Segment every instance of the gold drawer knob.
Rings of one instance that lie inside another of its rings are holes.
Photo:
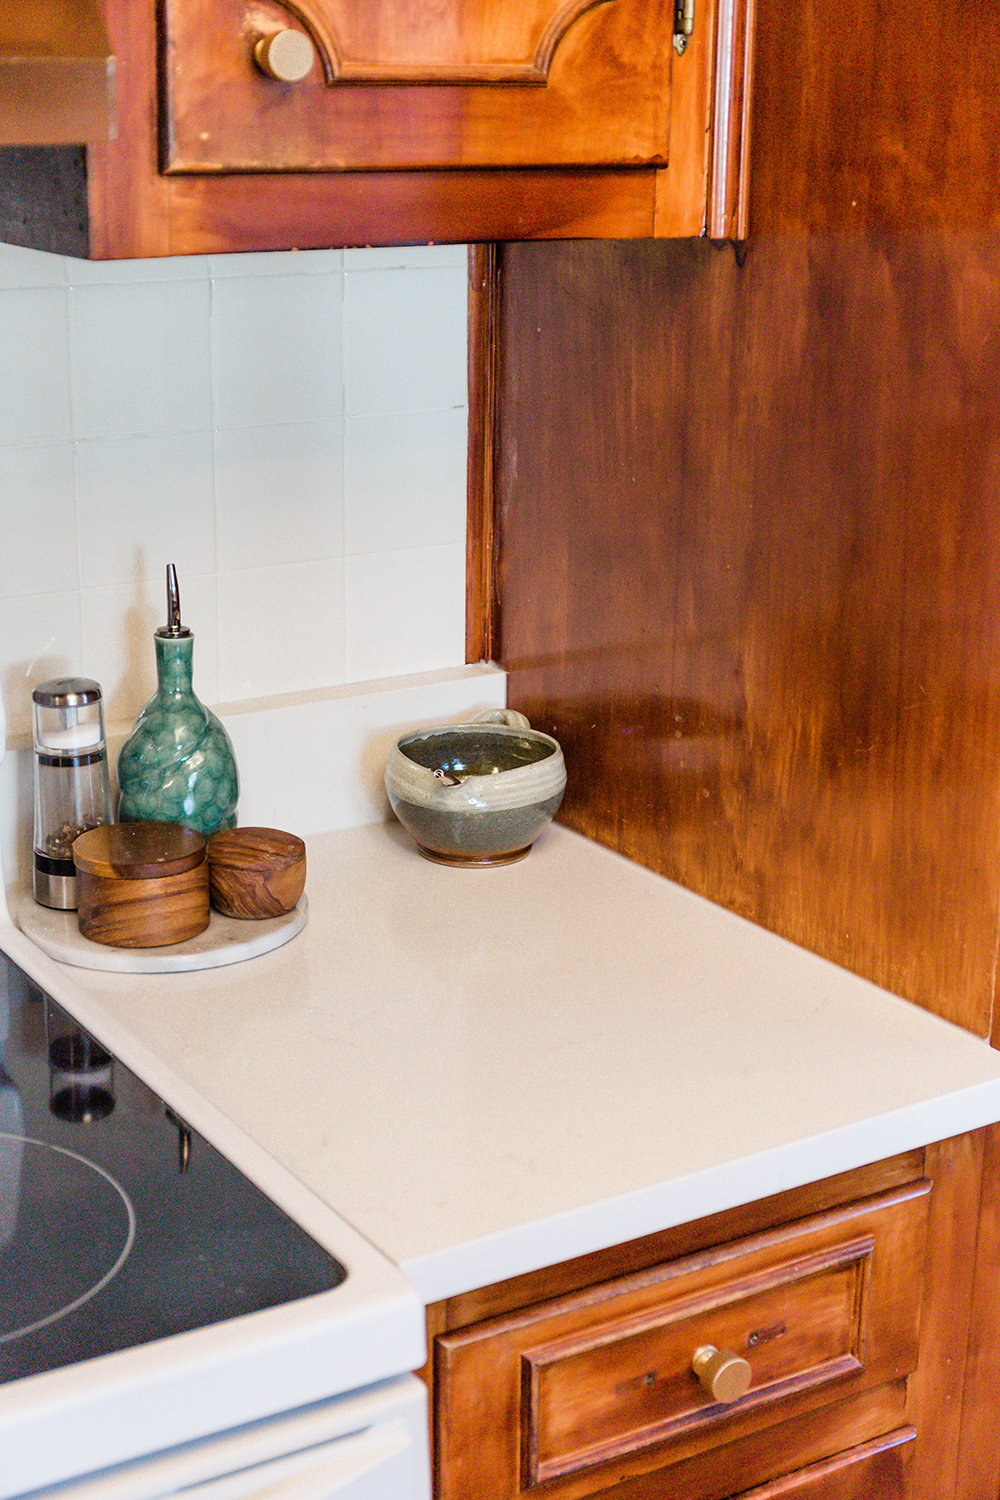
[[[751,1367],[747,1360],[728,1350],[721,1350],[710,1344],[696,1349],[692,1362],[692,1369],[706,1392],[714,1401],[724,1404],[731,1404],[745,1395],[750,1386],[752,1375]]]
[[[315,48],[310,38],[302,32],[291,29],[284,29],[259,38],[254,47],[254,59],[258,67],[268,76],[282,82],[291,83],[300,81],[310,72],[316,58]]]

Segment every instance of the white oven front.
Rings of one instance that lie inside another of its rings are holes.
[[[419,1380],[408,1374],[286,1415],[251,1424],[238,1430],[128,1462],[79,1481],[31,1492],[32,1500],[159,1500],[182,1495],[184,1500],[430,1500],[426,1390]]]
[[[430,1488],[425,1393],[413,1371],[426,1360],[423,1306],[406,1277],[359,1234],[224,1121],[208,1119],[219,1146],[204,1132],[197,1095],[163,1097],[90,1034],[0,948],[0,1500],[159,1500],[178,1494],[199,1500],[426,1500]]]

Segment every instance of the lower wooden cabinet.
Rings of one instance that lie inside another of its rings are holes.
[[[779,1500],[782,1496],[795,1500],[903,1500],[908,1494],[907,1479],[914,1450],[915,1429],[905,1426],[872,1442],[858,1446],[744,1493],[738,1500]]]
[[[971,1136],[899,1157],[769,1200],[456,1298],[429,1309],[437,1500],[585,1500],[767,1500],[787,1495],[809,1500],[909,1500],[980,1493],[961,1484],[961,1396],[976,1393],[965,1367],[972,1306],[982,1141]]]

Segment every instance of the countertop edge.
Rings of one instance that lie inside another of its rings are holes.
[[[1000,1080],[979,1084],[881,1116],[630,1193],[480,1240],[397,1262],[426,1305],[685,1224],[996,1123],[1000,1118]]]

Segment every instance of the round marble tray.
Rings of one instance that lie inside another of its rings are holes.
[[[128,949],[94,943],[79,932],[76,912],[55,910],[39,905],[28,893],[17,910],[17,926],[49,956],[66,964],[87,969],[131,973],[174,973],[219,967],[240,962],[280,947],[292,939],[307,923],[308,905],[304,894],[291,912],[279,917],[261,920],[244,920],[226,917],[212,910],[208,927],[194,939],[160,948]]]

